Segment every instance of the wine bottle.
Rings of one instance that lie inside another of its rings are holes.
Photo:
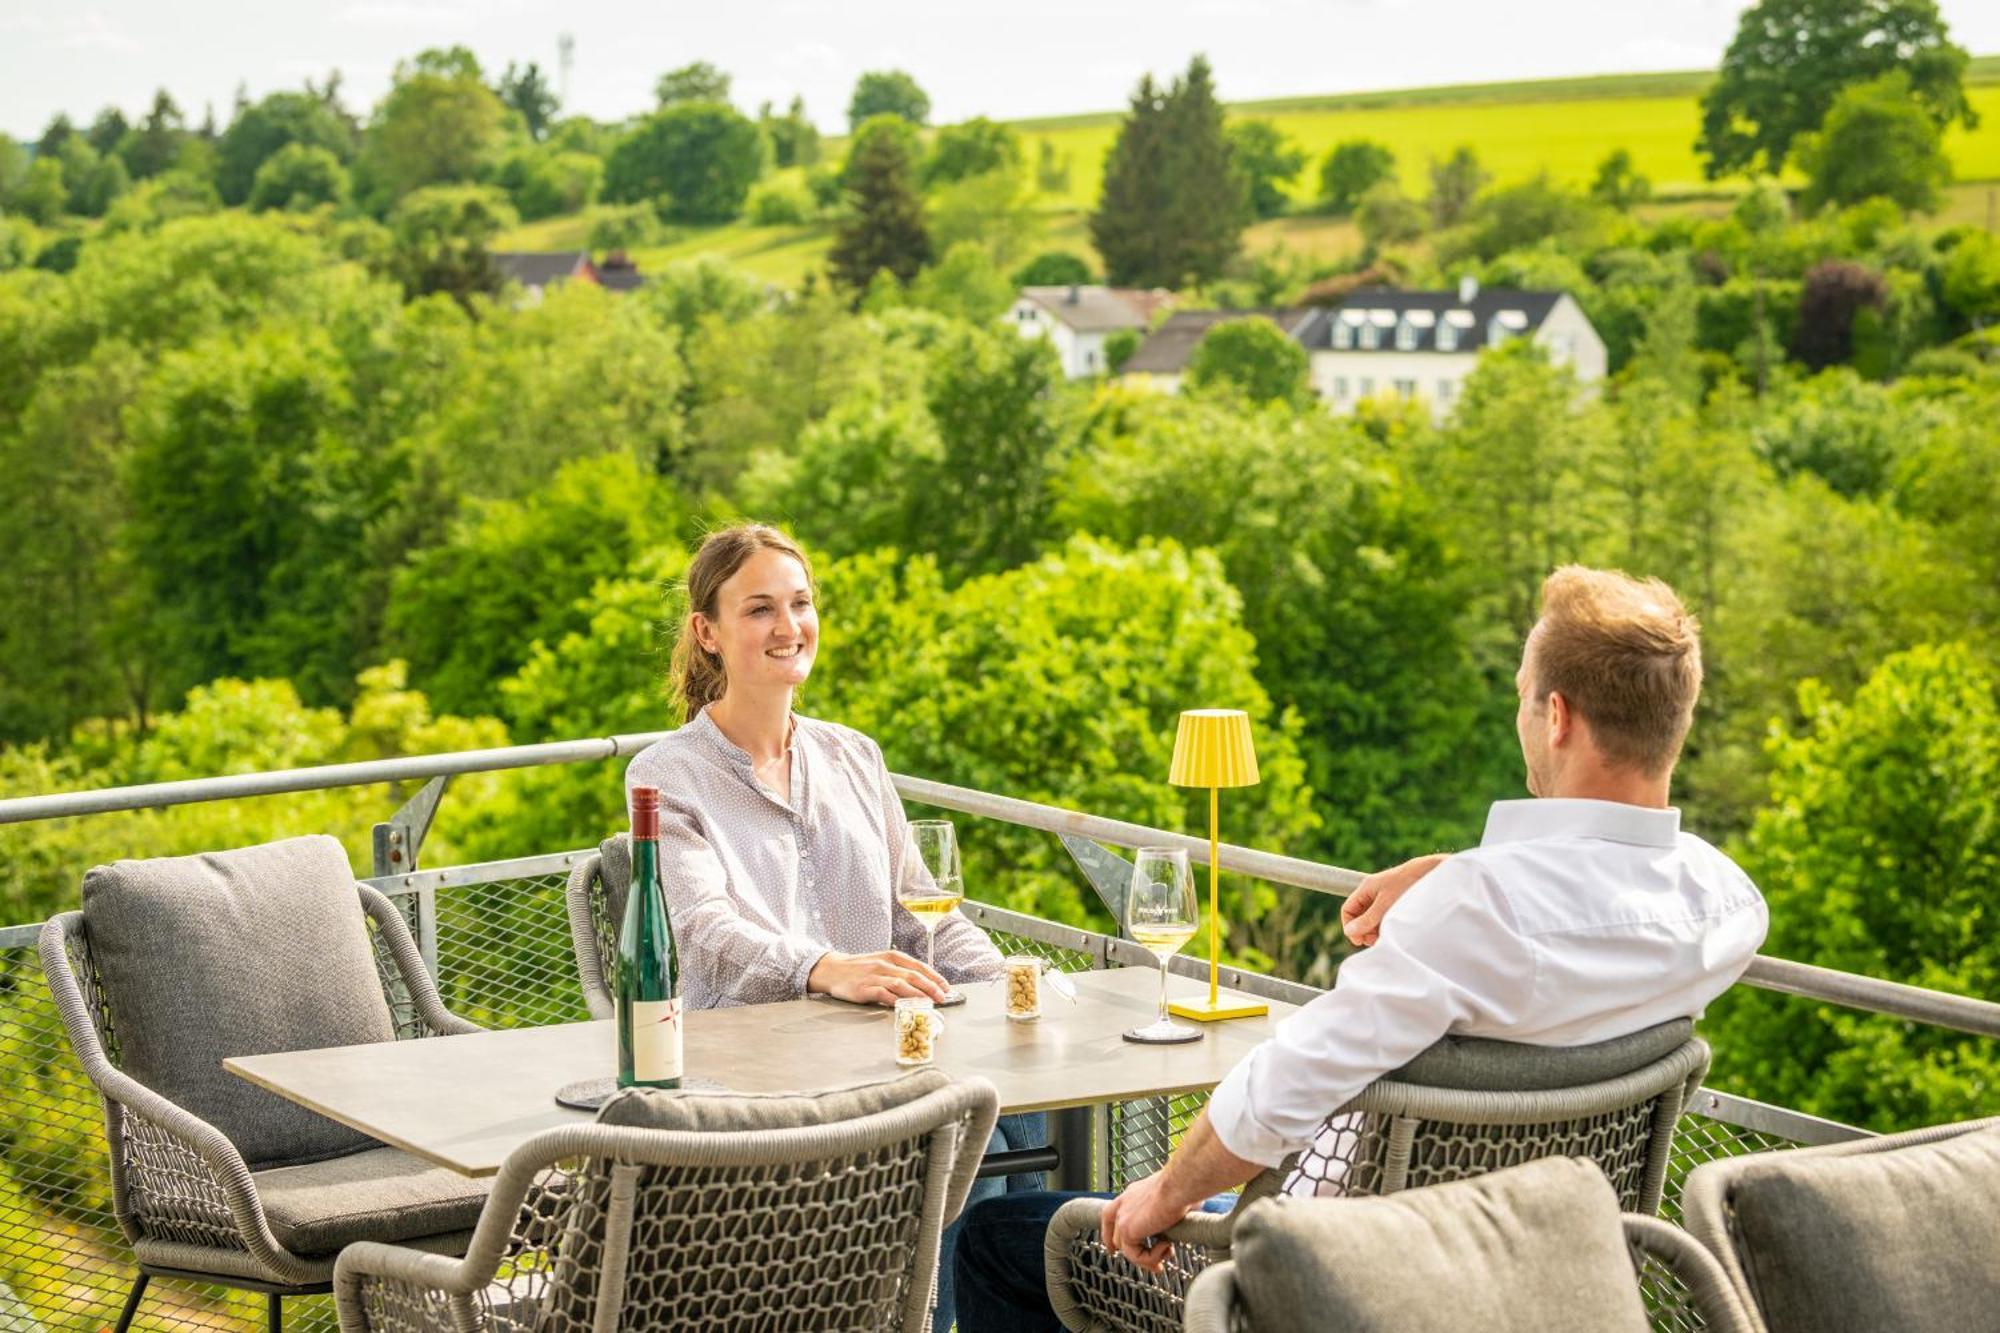
[[[632,846],[632,878],[619,937],[615,1017],[618,1025],[619,1087],[679,1088],[682,1074],[681,1006],[678,994],[678,960],[659,873],[659,789],[637,785],[631,792]]]

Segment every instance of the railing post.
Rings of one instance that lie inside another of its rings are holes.
[[[378,879],[411,874],[417,869],[418,853],[432,823],[449,778],[441,775],[428,781],[385,822],[373,826],[374,875]],[[435,984],[439,982],[438,939],[435,888],[422,885],[409,894],[414,915],[413,930],[425,966]]]

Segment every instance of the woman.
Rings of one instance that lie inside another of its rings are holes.
[[[795,543],[771,526],[741,525],[709,535],[686,571],[688,608],[673,655],[673,680],[685,710],[685,725],[636,756],[626,770],[626,788],[644,783],[661,790],[660,868],[680,960],[683,1003],[695,1008],[773,1001],[820,993],[855,1002],[892,1005],[901,996],[945,997],[948,982],[997,978],[1001,956],[981,930],[955,913],[936,928],[934,968],[917,959],[924,928],[898,905],[892,888],[923,872],[906,853],[907,822],[877,743],[851,728],[794,714],[794,695],[812,671],[819,633],[809,561]],[[989,1150],[1029,1146],[1045,1140],[1040,1116],[1003,1116]],[[953,1224],[941,1253],[937,1328],[950,1328]],[[1001,1180],[976,1184],[974,1199],[1004,1192]]]

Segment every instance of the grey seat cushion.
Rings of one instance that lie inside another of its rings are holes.
[[[1799,1157],[1773,1153],[1768,1161],[1743,1169],[1730,1194],[1738,1250],[1757,1302],[1772,1333],[1840,1333],[1891,1329],[1912,1333],[1993,1327],[2000,1311],[2000,1128],[1970,1132],[1936,1142],[1854,1155]]]
[[[598,1111],[597,1122],[607,1125],[707,1132],[775,1130],[837,1123],[901,1106],[949,1085],[950,1079],[941,1071],[929,1068],[884,1081],[818,1093],[752,1094],[710,1094],[634,1088],[619,1092]]]
[[[1296,1329],[1395,1330],[1399,1333],[1457,1333],[1470,1328],[1505,1333],[1646,1333],[1648,1323],[1613,1193],[1598,1168],[1576,1159],[1552,1158],[1463,1181],[1373,1198],[1337,1199],[1268,1198],[1245,1209],[1233,1233],[1238,1292],[1257,1333]]]
[[[492,1181],[468,1178],[393,1148],[380,1147],[330,1160],[257,1172],[253,1178],[273,1235],[292,1252],[307,1256],[331,1254],[356,1241],[404,1242],[417,1238],[468,1230],[476,1224]]]
[[[174,858],[121,861],[89,870],[83,886],[83,912],[124,1072],[222,1130],[253,1169],[323,1159],[377,1145],[375,1141],[223,1071],[225,1057],[393,1040],[395,1035],[351,869],[340,843],[328,836],[308,836],[237,850]]]
[[[1567,1088],[1616,1078],[1645,1067],[1681,1049],[1693,1036],[1693,1021],[1684,1017],[1590,1045],[1570,1047],[1539,1046],[1484,1038],[1447,1036],[1387,1077],[1392,1080],[1448,1090],[1479,1091],[1537,1091]]]

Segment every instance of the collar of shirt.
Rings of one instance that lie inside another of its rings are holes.
[[[709,715],[709,706],[705,706],[683,729],[691,729],[712,749],[735,767],[744,781],[763,797],[795,814],[805,807],[805,791],[804,734],[798,726],[796,714],[791,720],[788,747],[792,800],[788,805],[774,790],[759,779],[751,756],[727,737]]]
[[[1491,806],[1481,845],[1486,846],[1554,837],[1584,837],[1645,846],[1674,847],[1681,827],[1678,808],[1657,809],[1594,799],[1540,798],[1535,799],[1497,801]]]

